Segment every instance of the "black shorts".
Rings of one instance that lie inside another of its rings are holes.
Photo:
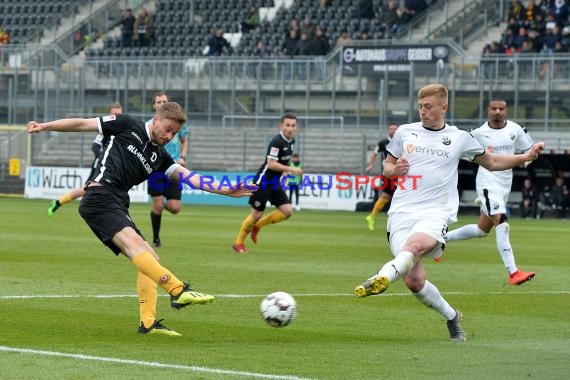
[[[386,186],[381,192],[385,193],[392,197],[394,194],[395,190],[397,186],[394,186],[394,188],[392,188],[392,182],[389,178],[388,181],[387,181],[383,179],[383,184],[382,186],[386,185]],[[386,183],[387,182],[389,183],[386,184]]]
[[[277,208],[284,204],[290,204],[291,202],[284,189],[281,188],[277,189],[264,189],[260,188],[251,195],[248,203],[257,211],[265,211],[267,201],[268,201]]]
[[[181,196],[182,192],[180,187],[179,182],[171,180],[166,188],[162,189],[165,179],[156,177],[153,181],[152,187],[149,182],[147,185],[147,190],[148,194],[152,197],[157,197],[162,196],[169,200],[181,200]]]
[[[144,239],[142,234],[135,225],[128,212],[128,207],[129,203],[128,194],[126,194],[127,199],[122,199],[108,189],[103,186],[92,186],[86,188],[86,192],[81,201],[79,208],[79,213],[97,237],[102,242],[117,255],[121,253],[121,249],[112,242],[112,238],[125,227],[131,227]]]

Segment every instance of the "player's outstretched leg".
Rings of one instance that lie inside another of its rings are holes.
[[[49,207],[48,208],[47,213],[49,217],[52,217],[55,213],[56,211],[61,205],[59,201],[60,200],[52,200]]]
[[[370,214],[371,215],[366,216],[366,219],[365,217],[368,227],[368,228],[370,231],[374,231],[375,227],[375,217]]]
[[[354,293],[356,297],[360,298],[372,295],[382,294],[388,288],[390,281],[386,276],[376,275],[366,280],[364,283],[363,283],[354,289]]]
[[[146,335],[159,335],[178,336],[182,335],[177,332],[170,329],[161,323],[164,320],[162,319],[154,322],[149,328],[145,327],[142,321],[138,329],[138,333]]]
[[[509,279],[509,283],[512,285],[520,285],[526,282],[531,280],[535,275],[535,272],[524,272],[519,269],[517,269],[514,273],[510,274]]]
[[[184,283],[184,287],[181,293],[175,296],[173,295],[170,296],[171,300],[171,307],[177,309],[181,309],[189,305],[202,304],[208,303],[214,301],[215,297],[211,295],[194,291],[188,283]]]
[[[453,319],[446,322],[447,326],[450,336],[450,340],[455,341],[461,342],[466,340],[465,332],[459,323],[463,320],[463,315],[460,311],[456,309],[456,315]]]

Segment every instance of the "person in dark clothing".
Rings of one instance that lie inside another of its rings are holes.
[[[257,243],[258,234],[261,228],[267,225],[279,223],[291,217],[293,213],[291,202],[282,184],[282,173],[288,173],[293,176],[301,176],[303,172],[303,167],[291,167],[290,162],[294,149],[295,140],[294,136],[297,131],[297,116],[292,112],[285,112],[281,118],[279,126],[281,131],[269,143],[264,161],[255,176],[255,184],[259,186],[259,190],[250,197],[249,202],[251,209],[250,214],[243,220],[238,234],[232,245],[233,250],[237,253],[248,253],[243,241],[250,232],[253,243]],[[267,202],[271,203],[276,209],[264,216]]]
[[[167,176],[174,180],[181,180],[205,191],[234,197],[251,196],[253,187],[235,185],[223,186],[217,181],[206,187],[201,176],[176,163],[163,147],[177,135],[186,119],[185,113],[179,103],[169,102],[161,106],[148,127],[139,119],[125,114],[103,116],[95,118],[71,118],[39,123],[33,120],[27,123],[27,133],[39,133],[45,131],[72,132],[98,132],[109,139],[104,148],[103,159],[98,162],[94,175],[87,184],[78,212],[100,241],[116,255],[124,254],[137,269],[137,287],[141,316],[138,333],[146,335],[159,335],[181,336],[177,332],[168,328],[156,319],[157,287],[162,287],[170,296],[171,307],[178,309],[194,304],[203,304],[215,300],[214,296],[192,290],[189,284],[183,282],[160,263],[158,254],[145,239],[129,214],[130,202],[128,192],[132,187],[158,175]],[[96,276],[98,269],[94,267],[92,275]]]
[[[126,8],[124,12],[120,23],[122,42],[122,47],[132,47],[133,43],[133,39],[135,19],[130,8]]]
[[[538,197],[538,191],[529,178],[524,180],[524,184],[521,193],[522,193],[521,210],[521,216],[524,218],[536,218],[536,213]]]
[[[208,45],[209,48],[208,53],[209,56],[221,56],[225,49],[229,50],[231,47],[230,43],[223,36],[224,32],[224,28],[218,28],[209,40]]]

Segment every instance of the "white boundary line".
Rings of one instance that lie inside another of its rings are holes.
[[[287,380],[310,380],[308,379],[295,376],[266,374],[243,371],[236,371],[197,366],[172,364],[146,361],[95,356],[80,354],[74,354],[52,351],[48,351],[23,348],[17,348],[5,346],[0,346],[0,351],[36,355],[62,357],[80,360],[97,361],[142,366],[158,368],[174,369],[185,370],[195,372],[238,376],[256,378]]]
[[[59,295],[0,295],[0,300],[25,299],[66,299],[89,298],[108,298],[112,299],[123,298],[135,298],[138,296],[133,294],[99,295]],[[563,295],[570,294],[570,290],[558,290],[554,291],[540,291],[508,292],[445,292],[441,294],[445,295],[481,296],[488,295],[545,295],[549,294],[554,295]],[[355,297],[351,294],[345,293],[330,293],[326,294],[310,293],[292,294],[295,297]],[[223,294],[221,295],[214,295],[218,298],[263,298],[267,294]],[[407,292],[405,293],[385,293],[377,296],[386,297],[398,297],[409,296],[412,294]],[[168,297],[168,295],[158,295],[164,297]]]

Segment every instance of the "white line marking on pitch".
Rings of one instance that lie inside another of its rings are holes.
[[[138,295],[130,294],[118,294],[116,295],[8,295],[0,296],[0,300],[21,299],[49,299],[51,298],[58,299],[97,298],[108,298],[112,299],[121,298],[136,298]],[[471,296],[494,295],[545,295],[549,294],[556,295],[561,295],[570,294],[570,291],[562,290],[557,291],[536,291],[514,292],[443,292],[442,295],[456,295]],[[353,297],[352,294],[345,293],[319,294],[307,293],[305,294],[293,294],[294,297]],[[266,295],[258,294],[225,294],[221,295],[214,295],[219,298],[262,298]],[[384,293],[378,296],[385,297],[394,297],[409,296],[412,294],[405,292],[407,293]],[[168,297],[168,295],[159,295],[163,297]]]
[[[5,346],[0,346],[0,351],[37,355],[62,357],[75,359],[115,363],[160,368],[187,370],[193,372],[209,373],[227,375],[269,379],[292,380],[310,380],[308,379],[295,376],[266,374],[243,371],[236,371],[197,366],[183,365],[144,361],[138,360],[122,359],[107,357],[103,357],[80,354],[73,354],[60,352],[39,350],[23,348],[17,348]]]

